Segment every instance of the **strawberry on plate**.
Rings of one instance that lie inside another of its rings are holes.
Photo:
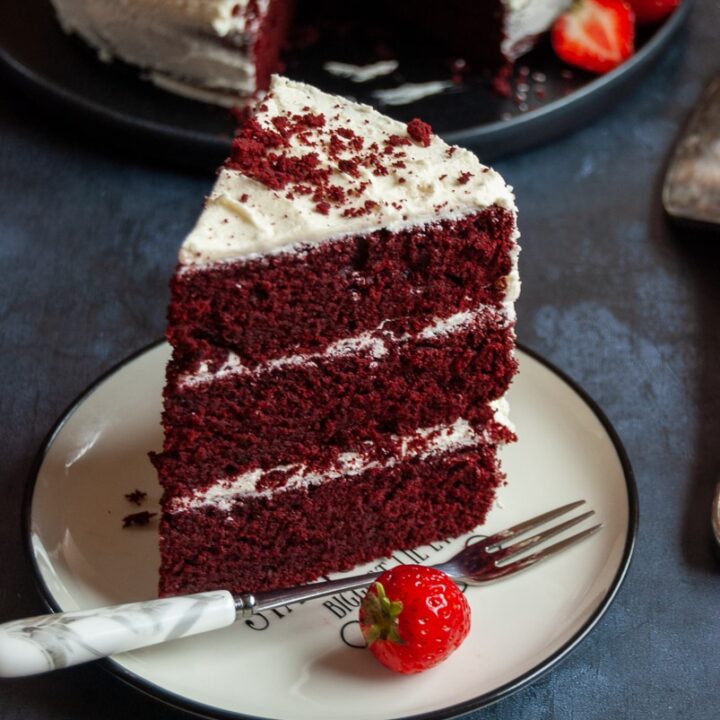
[[[576,0],[569,10],[556,20],[551,30],[551,41],[556,54],[564,61],[587,71],[600,74],[612,70],[631,56],[634,51],[635,27],[634,13],[630,5],[623,0]]]
[[[673,12],[680,3],[680,0],[628,0],[635,14],[637,23],[653,23],[661,20]]]
[[[421,672],[443,661],[458,648],[470,631],[470,607],[464,595],[446,574],[434,568],[416,565],[404,565],[385,571],[368,590],[359,610],[360,627],[370,650],[381,663],[393,671],[406,674]]]

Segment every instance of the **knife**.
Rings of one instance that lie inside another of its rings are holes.
[[[720,230],[720,74],[707,85],[676,146],[665,177],[662,199],[665,210],[674,219],[703,229]]]
[[[720,230],[720,74],[707,85],[676,146],[665,177],[662,195],[663,204],[667,213],[674,219],[694,225],[700,228]],[[717,483],[711,509],[711,525],[715,548],[720,559],[720,482]]]

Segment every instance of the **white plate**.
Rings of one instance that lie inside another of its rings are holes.
[[[360,645],[356,619],[357,594],[351,593],[276,612],[216,632],[114,657],[105,664],[126,680],[169,703],[209,716],[279,718],[286,720],[381,720],[404,717],[448,718],[494,701],[530,682],[557,662],[586,635],[612,600],[629,563],[636,523],[635,486],[626,456],[608,421],[584,394],[542,360],[520,350],[520,371],[509,395],[519,442],[504,450],[503,463],[509,481],[481,532],[488,533],[564,503],[584,497],[604,524],[602,531],[539,567],[487,587],[466,590],[473,612],[471,636],[447,662],[419,676],[398,676],[382,668]],[[160,490],[146,452],[161,447],[161,394],[169,346],[161,343],[129,359],[91,387],[57,425],[40,458],[28,509],[28,538],[45,599],[53,609],[71,610],[155,597],[159,557],[156,524],[122,530],[121,518],[140,509],[157,510]],[[464,538],[419,549],[419,555],[395,554],[401,561],[440,561],[462,546]],[[123,495],[138,488],[149,493],[143,508],[131,506]]]

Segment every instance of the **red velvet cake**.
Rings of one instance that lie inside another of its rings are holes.
[[[64,30],[79,36],[98,51],[99,58],[106,61],[116,58],[142,68],[145,76],[164,89],[200,100],[229,106],[268,86],[270,75],[280,67],[280,54],[291,24],[295,0],[51,0]]]
[[[572,0],[447,0],[442,4],[429,0],[348,0],[342,3],[330,0],[200,0],[51,0],[64,29],[85,39],[105,61],[116,58],[142,68],[146,76],[166,90],[222,105],[234,105],[267,86],[270,74],[280,69],[282,51],[292,33],[295,4],[301,16],[323,23],[329,22],[337,30],[349,25],[359,30],[374,25],[389,27],[392,37],[402,37],[417,46],[431,48],[440,43],[451,56],[472,61],[476,70],[491,68],[513,61],[532,47],[535,41],[569,5]],[[360,43],[360,34],[353,32],[351,43]],[[307,41],[308,33],[295,28]],[[339,59],[326,56],[326,62]]]
[[[461,534],[482,523],[504,478],[497,461],[497,447],[515,438],[505,414],[505,395],[514,373],[514,301],[518,293],[516,213],[512,193],[500,176],[463,149],[446,145],[421,120],[400,124],[364,106],[276,76],[269,94],[242,128],[196,226],[183,245],[172,286],[167,336],[173,348],[164,395],[164,449],[154,459],[163,489],[160,590],[163,595],[222,587],[237,592],[293,585],[407,548]]]

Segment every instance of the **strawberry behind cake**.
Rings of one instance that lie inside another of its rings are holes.
[[[399,124],[370,108],[276,76],[269,93],[241,129],[194,230],[184,242],[173,281],[167,335],[173,349],[164,392],[164,449],[153,458],[164,490],[161,528],[161,595],[223,587],[236,592],[298,584],[407,548],[464,533],[482,523],[504,478],[497,459],[497,447],[514,439],[503,399],[514,374],[514,301],[518,293],[516,212],[512,193],[501,177],[465,150],[445,144],[420,120]]]

